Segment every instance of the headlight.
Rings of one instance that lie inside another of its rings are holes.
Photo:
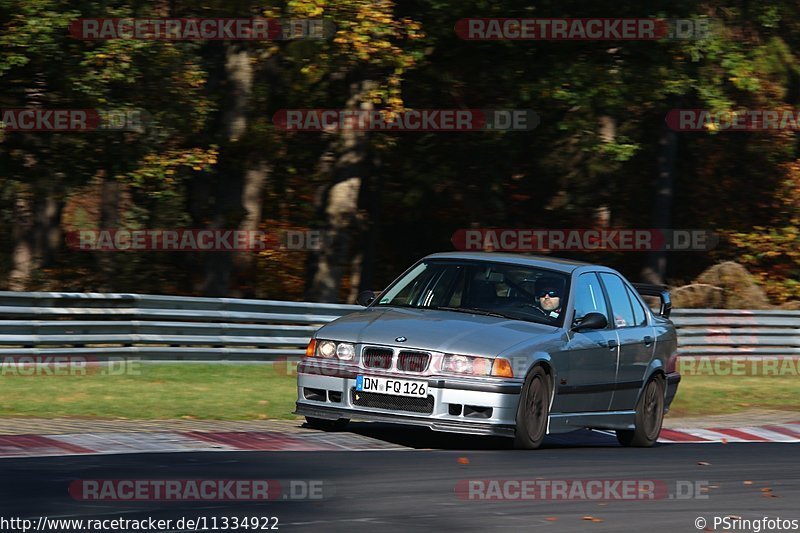
[[[318,346],[318,356],[325,358],[331,358],[335,356],[336,350],[336,344],[331,341],[321,341]]]
[[[443,359],[441,368],[442,372],[460,374],[479,376],[513,377],[513,374],[510,363],[507,359],[499,358],[492,359],[488,358],[459,355],[445,355]]]
[[[334,341],[325,340],[317,342],[315,356],[329,359],[336,358],[348,361],[353,360],[355,355],[355,348],[353,344],[349,343],[338,343]]]
[[[485,376],[490,375],[492,364],[492,360],[487,358],[458,355],[447,355],[443,358],[442,367],[442,371],[452,373]]]
[[[341,360],[354,360],[355,350],[354,345],[349,343],[338,343],[336,350],[336,356]]]

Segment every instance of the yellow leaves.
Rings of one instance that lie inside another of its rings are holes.
[[[169,150],[163,153],[146,155],[139,168],[128,175],[131,182],[136,186],[157,185],[161,179],[165,185],[173,184],[182,169],[190,169],[194,171],[200,171],[208,169],[218,163],[218,150],[215,146],[206,150],[195,148],[183,151],[177,150]]]
[[[386,100],[387,105],[394,109],[395,108],[401,108],[404,104],[403,100],[397,96],[394,96],[387,98],[387,102]]]

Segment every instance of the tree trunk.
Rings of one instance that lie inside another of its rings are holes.
[[[119,196],[121,192],[121,187],[109,170],[103,172],[101,187],[101,193],[100,220],[99,229],[106,230],[119,229]],[[115,286],[116,270],[119,254],[99,252],[95,254],[98,266],[102,272],[102,283],[106,286],[96,288],[104,292],[111,290]],[[109,162],[109,168],[114,167]],[[109,150],[109,154],[114,153]]]
[[[348,268],[360,271],[361,263],[358,252],[353,253],[352,237],[359,224],[359,200],[366,173],[366,134],[360,131],[344,130],[339,133],[337,151],[339,156],[333,156],[335,162],[331,171],[333,181],[320,193],[319,206],[323,220],[323,247],[313,254],[306,297],[311,300],[323,302],[339,302],[343,275]],[[370,80],[351,84],[351,96],[346,105],[347,109],[369,109],[372,105],[363,101],[362,95],[374,85]],[[360,282],[358,274],[351,270],[351,287],[359,288]],[[353,254],[356,258],[355,263],[350,260]]]
[[[263,160],[245,171],[241,200],[246,214],[238,228],[244,231],[257,231],[262,218],[262,194],[269,175],[269,168]],[[239,290],[237,296],[242,297],[257,297],[255,282],[257,278],[257,270],[256,252],[249,251],[247,252],[239,252],[234,254],[234,269]]]
[[[348,302],[355,302],[358,294],[366,290],[382,291],[383,287],[375,287],[375,261],[380,223],[382,182],[380,175],[380,161],[376,158],[372,158],[368,174],[362,184],[360,199],[361,210],[359,234],[359,242],[360,248],[353,263],[353,281]]]
[[[59,185],[62,177],[49,175],[47,179],[38,179],[35,185],[20,184],[15,195],[14,216],[16,221],[13,234],[14,244],[12,255],[12,267],[9,276],[9,289],[19,291],[48,289],[49,287],[34,286],[34,277],[37,270],[52,263],[62,242],[60,225],[64,202],[62,191]]]
[[[28,289],[31,278],[36,265],[33,237],[34,216],[33,195],[30,187],[25,184],[18,184],[15,196],[13,211],[15,223],[13,230],[13,238],[14,244],[12,254],[12,266],[8,281],[8,289],[14,291],[23,291]]]
[[[668,229],[671,224],[671,217],[673,193],[676,168],[677,144],[678,140],[676,132],[667,127],[664,122],[659,142],[660,154],[658,160],[658,176],[656,182],[656,193],[652,219],[654,229]],[[642,273],[642,277],[647,283],[664,284],[667,270],[667,256],[665,250],[655,250],[649,253],[647,263]]]
[[[256,184],[266,178],[247,171],[247,161],[250,156],[243,141],[248,129],[248,113],[254,75],[249,51],[233,43],[218,44],[214,42],[212,53],[219,54],[215,59],[223,62],[222,68],[218,71],[220,90],[224,91],[220,118],[223,135],[215,178],[208,188],[209,197],[206,203],[206,219],[212,229],[236,229],[249,215],[243,203],[243,195],[247,192],[251,206],[257,197],[249,195],[255,190],[261,190]],[[208,296],[230,296],[233,266],[233,253],[227,252],[205,253],[205,273],[202,292]],[[250,185],[246,187],[247,176],[256,177]],[[260,213],[260,206],[256,211]]]

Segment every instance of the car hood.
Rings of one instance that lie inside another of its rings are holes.
[[[538,336],[542,340],[557,333],[557,328],[543,324],[449,311],[392,307],[388,308],[372,308],[346,315],[326,325],[317,332],[316,338],[358,343],[388,345],[439,352],[486,356],[495,356],[512,347],[525,341],[532,341]],[[406,342],[395,341],[399,337],[406,337]]]

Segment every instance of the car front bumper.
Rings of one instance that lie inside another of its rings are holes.
[[[486,435],[513,436],[520,390],[522,384],[521,380],[491,378],[486,380],[423,376],[404,373],[385,373],[353,367],[344,367],[317,361],[302,361],[298,367],[298,397],[295,414],[331,420],[344,418],[425,426],[437,431]],[[369,393],[373,406],[356,405],[357,398],[362,398],[365,394],[355,392],[356,378],[359,375],[389,377],[427,382],[427,404],[423,406],[425,400],[403,401],[403,397]]]

